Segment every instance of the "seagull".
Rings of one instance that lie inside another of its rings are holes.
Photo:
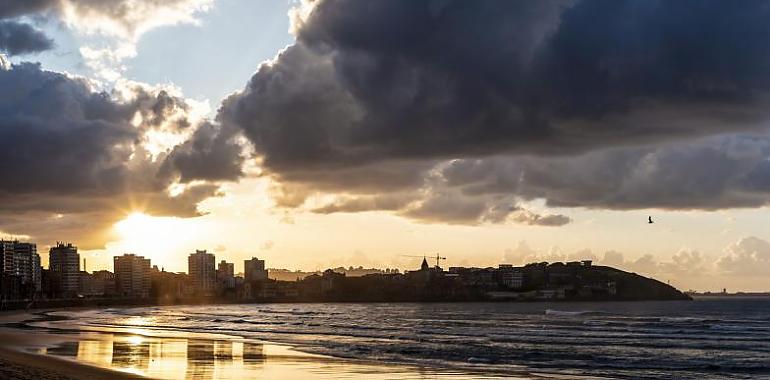
[[[652,224],[654,223],[651,217],[652,216],[648,216],[648,224]]]

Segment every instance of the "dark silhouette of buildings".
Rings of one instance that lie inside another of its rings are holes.
[[[0,283],[0,296],[3,299],[31,299],[42,290],[42,276],[40,262],[40,258],[37,252],[36,244],[31,243],[21,242],[17,240],[0,240],[0,272],[2,276]]]
[[[143,257],[132,254],[125,254],[121,256],[114,257],[115,284],[117,296],[126,297],[145,298],[149,297],[151,283],[150,278],[151,264],[150,260]]]
[[[252,258],[252,259],[244,261],[244,265],[245,281],[248,282],[263,281],[268,279],[268,273],[265,269],[265,261],[257,258]]]
[[[234,263],[229,263],[224,260],[222,260],[218,265],[216,274],[218,285],[221,289],[235,289],[236,284],[234,268]]]
[[[191,280],[191,284],[195,291],[202,296],[210,296],[214,294],[216,283],[215,258],[214,254],[205,252],[207,250],[196,250],[196,252],[188,256],[188,272]]]
[[[42,298],[34,302],[64,301],[54,305],[111,304],[131,302],[135,304],[161,304],[239,302],[359,302],[494,301],[581,300],[634,300],[689,299],[686,295],[664,283],[609,267],[592,265],[591,261],[557,263],[532,263],[522,266],[502,264],[495,268],[451,267],[445,270],[437,265],[432,267],[424,257],[419,269],[402,273],[397,270],[384,270],[344,267],[311,273],[284,271],[289,281],[269,277],[263,260],[256,258],[244,261],[244,277],[236,276],[234,265],[222,259],[215,268],[215,255],[204,250],[197,250],[188,257],[188,273],[172,273],[152,266],[149,259],[131,254],[114,257],[114,272],[103,270],[90,273],[80,270],[78,249],[70,243],[58,243],[50,249],[50,267],[37,276],[34,269],[39,267],[34,258],[34,244],[2,241],[2,298],[7,301],[30,299],[35,294],[34,287],[24,288],[23,284],[33,284],[36,276],[41,279]]]
[[[54,296],[60,298],[71,298],[76,297],[80,289],[80,256],[76,247],[71,243],[56,242],[56,246],[50,248],[49,253],[49,261],[50,281],[51,291]]]

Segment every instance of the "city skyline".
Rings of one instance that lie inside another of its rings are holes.
[[[456,266],[478,266],[587,259],[668,281],[680,289],[770,291],[769,174],[770,145],[766,110],[765,29],[758,3],[688,7],[673,3],[636,5],[633,1],[604,7],[588,2],[526,2],[497,5],[428,4],[393,1],[362,7],[354,1],[285,1],[191,0],[114,2],[113,6],[70,0],[43,0],[33,3],[12,1],[0,13],[0,44],[0,83],[11,95],[0,98],[0,136],[14,142],[0,153],[0,167],[10,180],[0,183],[0,236],[38,242],[75,241],[92,269],[110,269],[114,257],[130,251],[174,272],[184,270],[188,253],[201,248],[241,261],[257,255],[276,267],[311,271],[348,263],[355,266],[410,269],[420,260],[403,256],[439,252]],[[721,15],[729,22],[713,23]]]
[[[102,269],[89,272],[75,244],[58,240],[49,250],[49,267],[43,269],[35,243],[0,240],[0,272],[2,279],[0,286],[0,300],[3,308],[124,305],[167,305],[272,302],[418,302],[436,301],[457,302],[482,301],[543,301],[556,300],[589,301],[692,300],[690,296],[663,282],[610,267],[593,265],[592,260],[530,263],[519,266],[504,264],[486,268],[451,266],[446,269],[440,266],[446,258],[436,254],[434,267],[428,264],[428,256],[423,256],[420,267],[402,271],[398,269],[331,268],[311,273],[295,271],[267,269],[265,260],[253,257],[244,261],[242,273],[235,273],[235,264],[222,259],[218,264],[216,254],[198,249],[187,255],[187,272],[168,272],[152,263],[151,259],[129,253],[114,257],[112,271]]]

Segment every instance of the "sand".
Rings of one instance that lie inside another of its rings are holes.
[[[50,356],[39,355],[22,351],[17,348],[43,344],[53,338],[44,334],[30,334],[19,330],[3,328],[0,332],[0,379],[27,380],[47,380],[60,379],[64,380],[93,379],[146,379],[146,378],[130,374],[86,365]],[[34,315],[24,312],[15,311],[11,312],[0,313],[0,323],[14,323],[35,318]]]
[[[0,348],[0,379],[28,380],[40,379],[44,380],[61,379],[73,380],[82,379],[142,379],[142,377],[125,373],[84,365],[58,358],[27,353],[5,348]],[[1,341],[5,336],[0,336]]]

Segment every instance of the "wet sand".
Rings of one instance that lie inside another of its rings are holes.
[[[43,379],[41,380],[66,379],[139,379],[143,377],[134,375],[81,364],[62,359],[27,353],[5,348],[0,348],[0,379],[28,380]],[[5,340],[6,336],[0,334],[0,340]]]
[[[40,346],[56,341],[56,337],[9,328],[0,328],[0,379],[26,380],[81,379],[140,379],[144,377],[130,374],[91,366],[55,357],[45,356],[23,351],[26,348]],[[35,315],[24,312],[15,311],[0,314],[0,324],[17,323],[35,318]]]
[[[141,378],[168,379],[221,379],[272,378],[304,380],[321,379],[355,379],[364,378],[377,380],[394,379],[406,380],[419,379],[454,379],[493,378],[430,368],[382,364],[375,361],[351,360],[301,352],[287,345],[256,341],[220,334],[199,334],[171,336],[144,329],[101,329],[97,331],[71,327],[68,320],[59,320],[42,312],[31,313],[0,313],[0,346],[0,379],[137,379]],[[32,320],[36,322],[20,323]]]

